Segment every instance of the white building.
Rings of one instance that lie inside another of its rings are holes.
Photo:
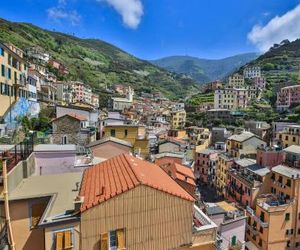
[[[37,85],[38,77],[35,75],[29,75],[27,80],[27,84],[26,86],[28,93],[28,100],[36,102],[37,100]]]
[[[215,90],[214,99],[214,108],[217,109],[224,109],[235,110],[239,108],[246,108],[249,104],[250,101],[256,98],[256,92],[254,89],[238,88],[224,88],[226,89],[221,89]]]
[[[31,47],[26,50],[26,53],[29,58],[32,58],[40,61],[46,63],[50,60],[50,54],[46,52],[43,48],[39,47]]]
[[[247,79],[251,79],[257,77],[261,77],[261,68],[259,67],[247,67],[246,69],[245,67],[243,74],[244,72],[244,77]]]
[[[113,97],[112,100],[112,107],[114,111],[122,111],[131,107],[133,103],[134,90],[129,87],[126,97],[126,98]]]

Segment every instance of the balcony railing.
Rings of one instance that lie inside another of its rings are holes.
[[[248,224],[247,223],[246,227],[249,231],[250,229],[250,231],[252,234],[253,235],[257,236],[259,233],[256,228]]]
[[[269,226],[267,222],[263,222],[258,216],[257,217],[254,210],[248,206],[246,208],[247,211],[251,216],[254,220],[255,221],[260,224],[263,228],[267,228]]]

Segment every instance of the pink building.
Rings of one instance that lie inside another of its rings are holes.
[[[253,85],[255,89],[259,89],[264,90],[266,86],[266,81],[264,77],[256,77],[251,80]]]
[[[205,149],[195,153],[195,163],[194,172],[196,179],[199,179],[201,183],[206,183],[204,184],[210,183],[214,183],[216,179],[216,166],[218,158],[219,151],[210,149]]]
[[[300,104],[300,85],[292,85],[294,86],[290,86],[282,88],[281,89],[277,94],[277,110],[279,111],[283,111],[291,107],[291,106],[298,105]]]
[[[226,195],[228,200],[236,202],[245,207],[247,206],[254,207],[257,199],[258,195],[264,192],[267,188],[270,183],[266,180],[269,176],[270,170],[257,164],[255,160],[246,158],[235,161],[233,166],[228,172],[227,194]]]
[[[270,169],[275,166],[280,165],[285,161],[286,153],[280,149],[278,148],[277,148],[262,147],[257,149],[257,153],[256,158],[257,164],[259,164],[261,166],[266,167]]]

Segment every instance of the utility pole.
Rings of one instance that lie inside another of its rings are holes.
[[[3,191],[4,199],[5,211],[5,215],[8,233],[8,239],[10,247],[11,250],[15,250],[15,244],[13,236],[12,228],[11,224],[9,208],[8,187],[7,171],[7,167],[6,163],[7,163],[6,159],[2,159],[2,166],[3,184]]]

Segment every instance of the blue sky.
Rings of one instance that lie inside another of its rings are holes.
[[[300,0],[157,0],[1,0],[0,17],[13,21],[29,22],[47,29],[70,33],[83,38],[98,38],[113,44],[140,58],[147,59],[153,59],[173,55],[189,55],[204,58],[220,58],[246,52],[265,51],[273,42],[279,42],[285,38],[294,39],[300,36]]]

